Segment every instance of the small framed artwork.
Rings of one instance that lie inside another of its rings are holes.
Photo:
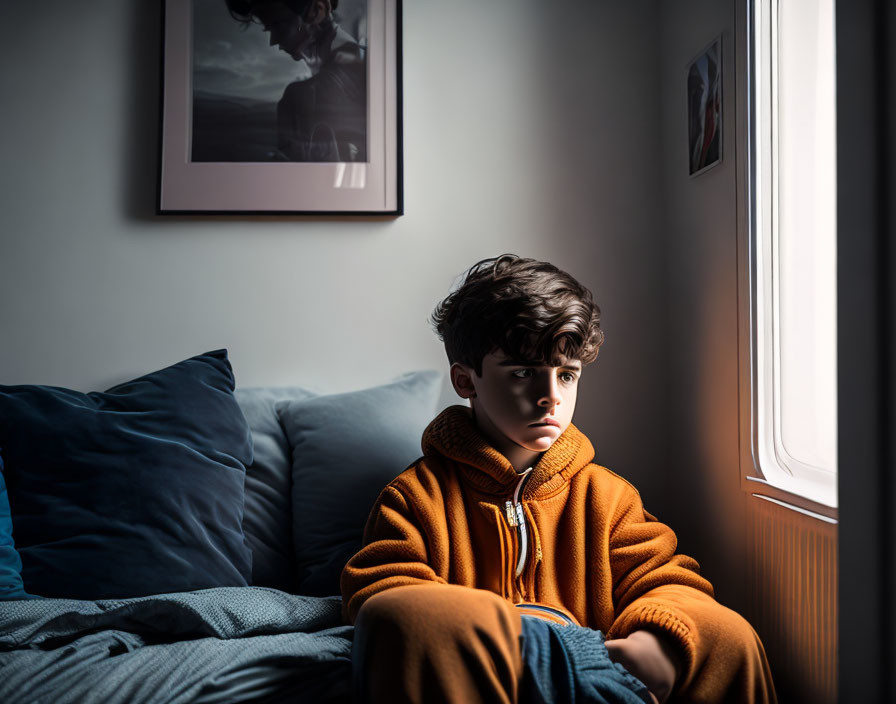
[[[689,172],[691,176],[699,175],[722,161],[722,112],[721,108],[722,92],[721,35],[709,44],[688,66],[687,88],[688,110],[688,126]]]
[[[157,212],[161,214],[220,214],[399,215],[403,213],[401,95],[401,0],[163,0],[163,29],[160,160]]]

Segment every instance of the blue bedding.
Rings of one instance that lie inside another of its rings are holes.
[[[6,704],[37,703],[172,704],[182,702],[349,702],[352,628],[342,624],[339,598],[298,596],[262,587],[228,587],[127,599],[92,601],[49,599],[0,602],[0,700]]]

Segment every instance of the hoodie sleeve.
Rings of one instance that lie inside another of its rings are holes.
[[[715,601],[712,585],[699,574],[699,564],[687,555],[676,554],[677,538],[672,530],[643,509],[640,497],[632,487],[617,505],[610,537],[610,560],[613,576],[613,599],[616,617],[607,634],[608,638],[623,638],[637,630],[648,630],[666,635],[671,643],[678,646],[683,665],[675,691],[687,701],[775,702],[775,693],[763,646],[749,623],[738,614]]]
[[[688,607],[698,602],[713,601],[714,592],[710,583],[700,575],[698,562],[685,555],[676,554],[677,538],[672,530],[643,509],[640,498],[633,489],[618,505],[610,538],[610,563],[613,575],[613,601],[616,617],[607,638],[622,638],[639,629],[658,630],[670,636],[687,662],[695,662],[698,637],[697,627],[688,614]]]
[[[428,562],[429,551],[423,528],[408,499],[395,485],[385,487],[372,510],[365,528],[362,549],[349,560],[341,574],[341,589],[343,601],[343,614],[346,621],[353,624],[363,603],[374,594],[393,587],[425,583],[436,583],[447,584],[446,580],[438,576]]]

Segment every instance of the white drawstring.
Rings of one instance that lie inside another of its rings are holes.
[[[515,489],[512,502],[508,501],[506,508],[510,525],[518,527],[520,538],[520,551],[518,563],[516,569],[515,576],[519,577],[523,570],[526,561],[528,550],[528,538],[526,526],[525,513],[519,499],[522,488],[527,478],[532,471],[532,466],[521,473],[519,481]]]

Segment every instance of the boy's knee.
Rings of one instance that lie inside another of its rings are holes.
[[[727,609],[727,617],[724,621],[724,628],[721,646],[732,653],[746,659],[753,659],[762,648],[761,643],[751,624],[742,616],[733,610]]]
[[[519,633],[521,628],[519,616],[514,608],[498,595],[489,591],[454,585],[436,585],[429,584],[395,587],[378,593],[366,600],[359,611],[355,626],[357,630],[366,632],[386,630],[391,632],[408,629],[419,636],[421,632],[439,632],[444,635],[453,631],[465,630],[476,625],[500,625],[509,631]]]
[[[488,591],[453,585],[431,584],[394,587],[372,596],[361,606],[356,621],[353,648],[353,670],[358,701],[410,701],[507,702],[516,701],[516,691],[523,669],[520,647],[521,620],[516,608],[501,597]]]
[[[411,585],[391,588],[378,593],[367,599],[359,610],[355,625],[357,629],[366,630],[399,624],[411,624],[418,621],[418,617],[438,613],[439,595],[433,593],[436,585]],[[432,618],[426,618],[426,623],[432,623]]]
[[[358,613],[356,624],[359,628],[362,624],[375,623],[390,619],[400,608],[401,602],[401,597],[396,597],[397,592],[401,592],[404,588],[399,587],[382,591],[368,598],[362,605]]]
[[[385,628],[395,628],[402,622],[398,616],[400,612],[393,592],[398,590],[393,589],[378,593],[367,599],[362,605],[355,620],[355,634],[367,634],[377,632]]]
[[[701,638],[710,639],[705,645],[706,659],[693,664],[688,675],[680,684],[680,689],[673,701],[690,702],[697,704],[710,704],[721,701],[733,704],[767,704],[776,700],[767,661],[763,647],[755,631],[747,620],[735,611],[721,605],[714,605],[702,614]]]

